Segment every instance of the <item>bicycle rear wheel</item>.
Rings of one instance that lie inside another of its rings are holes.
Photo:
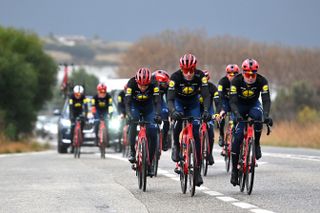
[[[147,151],[146,146],[147,140],[146,142],[143,138],[142,141],[142,187],[144,192],[146,191],[147,179],[147,170],[148,166],[147,159]]]
[[[75,131],[74,137],[73,142],[74,140],[74,158],[80,158],[80,148],[82,136],[81,133],[81,127],[76,126]]]
[[[201,144],[202,144],[202,154],[201,165],[202,163],[201,168],[202,166],[201,171],[204,177],[205,175],[206,177],[208,168],[209,161],[208,163],[209,151],[209,147],[208,134],[209,133],[205,132],[202,137],[203,140]]]
[[[189,171],[189,185],[190,195],[193,196],[194,196],[195,192],[195,181],[198,174],[197,172],[199,172],[197,168],[196,159],[196,150],[194,142],[194,140],[190,140],[190,145],[188,150],[189,160],[188,164],[189,163],[188,167]]]
[[[158,167],[160,156],[160,150],[161,148],[160,143],[161,137],[159,134],[159,140],[157,140],[156,150],[154,156],[153,161],[153,165],[152,165],[154,168],[154,175],[156,178],[157,174]]]
[[[247,193],[250,195],[252,191],[254,183],[255,165],[255,145],[254,140],[252,137],[249,142],[248,152],[247,157],[247,172],[246,170],[247,176],[246,185]]]
[[[239,161],[238,165],[239,164],[240,165],[239,172],[239,176],[238,174],[239,179],[239,183],[240,191],[243,192],[245,187],[246,179],[246,174],[245,169],[246,171],[246,166],[244,160],[245,156],[244,158],[245,148],[245,142],[244,140],[240,148]]]

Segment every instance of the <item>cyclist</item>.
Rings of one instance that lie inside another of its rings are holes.
[[[158,86],[151,82],[151,71],[147,68],[140,68],[136,73],[135,77],[131,78],[128,82],[128,86],[126,92],[126,112],[129,119],[129,138],[131,149],[129,160],[132,164],[136,161],[135,156],[135,140],[137,133],[137,124],[134,123],[140,120],[140,112],[142,115],[144,120],[151,123],[147,125],[147,134],[149,145],[149,158],[151,165],[155,151],[155,144],[157,137],[157,127],[154,121],[157,123],[161,123],[160,108],[160,99],[159,90]],[[148,167],[148,173],[151,177],[154,175],[153,166]]]
[[[98,146],[98,135],[99,130],[100,118],[104,118],[104,120],[111,116],[113,110],[112,105],[112,98],[108,92],[107,94],[107,87],[104,83],[99,83],[96,88],[97,90],[97,94],[93,97],[92,102],[92,111],[94,114],[95,133],[96,135],[95,141],[95,145]],[[108,129],[108,124],[106,121],[106,126]]]
[[[200,161],[201,152],[199,132],[200,122],[199,118],[200,116],[199,89],[204,100],[204,108],[202,116],[208,122],[211,118],[211,117],[208,111],[209,109],[209,96],[208,81],[204,74],[200,69],[196,69],[197,60],[195,56],[191,54],[186,54],[180,58],[180,69],[172,74],[170,79],[168,91],[168,104],[172,119],[177,121],[174,127],[174,146],[172,152],[172,160],[177,163],[180,159],[180,154],[179,135],[182,129],[182,123],[180,119],[184,116],[192,116],[196,118],[193,122],[193,133],[196,145],[198,167],[200,172]],[[196,180],[196,185],[199,186],[204,182],[199,171]],[[179,169],[176,167],[175,172],[179,173]]]
[[[218,86],[219,96],[221,101],[222,107],[220,113],[217,117],[218,119],[223,117],[226,113],[231,111],[230,105],[229,103],[230,87],[230,83],[237,74],[239,74],[239,66],[236,64],[228,64],[226,67],[225,72],[226,70],[226,76],[225,76],[219,80]],[[225,119],[221,119],[220,121],[219,132],[220,133],[219,138],[219,146],[223,147],[224,145],[224,133]],[[221,155],[225,155],[225,153],[224,148],[221,153]],[[232,114],[231,116],[231,120],[233,118]]]
[[[161,117],[163,121],[162,139],[163,143],[162,150],[167,151],[169,146],[168,143],[169,122],[168,120],[169,114],[169,110],[167,104],[167,93],[169,81],[169,75],[166,71],[162,70],[156,70],[152,75],[152,81],[157,82],[158,86],[159,86],[161,101]]]
[[[220,100],[217,87],[211,82],[208,82],[209,91],[210,103],[209,110],[208,110],[211,116],[211,118],[214,114],[213,102],[215,103],[215,107],[217,112],[219,112],[221,107],[220,106]],[[213,165],[214,163],[213,153],[212,153],[214,141],[214,124],[213,120],[211,120],[207,122],[208,126],[208,132],[210,151],[210,155],[208,156],[209,164],[209,165]],[[201,95],[200,98],[200,111],[203,113],[204,108],[203,103],[203,99]],[[210,75],[208,71],[207,70],[203,70],[203,72],[205,76],[208,80],[210,79]]]
[[[71,123],[72,123],[71,128],[71,139],[72,143],[70,144],[73,144],[73,139],[75,124],[76,118],[85,114],[84,117],[86,120],[88,111],[87,103],[89,101],[85,98],[84,91],[84,87],[80,85],[75,85],[73,89],[73,95],[72,93],[69,99],[69,108],[70,112],[69,115]],[[82,119],[81,122],[81,130],[83,130],[85,120],[84,119]]]
[[[257,61],[253,59],[245,59],[242,64],[242,75],[238,75],[232,80],[230,90],[230,103],[231,109],[235,116],[238,123],[235,130],[235,134],[234,141],[232,145],[232,169],[231,182],[235,187],[238,183],[238,169],[237,167],[239,158],[240,146],[243,141],[243,132],[245,124],[238,121],[241,121],[249,116],[255,120],[260,120],[261,122],[264,117],[264,121],[270,125],[272,125],[272,120],[269,116],[270,107],[271,105],[269,88],[267,79],[258,73],[259,65]],[[255,151],[257,160],[261,158],[260,138],[262,129],[262,124],[260,123],[254,125],[255,135]],[[258,99],[261,93],[263,107]]]

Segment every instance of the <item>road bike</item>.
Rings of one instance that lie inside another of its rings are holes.
[[[81,148],[81,147],[83,140],[83,136],[81,127],[81,123],[83,118],[80,116],[79,115],[76,119],[74,131],[73,136],[73,140],[74,154],[74,158],[80,158]]]
[[[238,166],[238,179],[239,183],[240,191],[243,192],[245,187],[246,187],[247,194],[250,195],[252,192],[253,187],[254,183],[255,172],[256,162],[255,148],[254,129],[254,124],[257,123],[265,123],[261,121],[258,121],[254,120],[250,118],[246,121],[239,121],[246,124],[244,130],[244,138],[242,143],[240,147],[240,150]],[[267,135],[269,135],[271,131],[270,127],[267,123]]]
[[[228,112],[224,118],[227,123],[227,125],[224,137],[224,144],[222,154],[224,156],[225,166],[226,171],[228,172],[230,171],[231,157],[231,149],[233,140],[234,126],[233,120],[231,119],[230,112]]]
[[[204,177],[205,176],[207,175],[207,173],[209,162],[210,148],[208,132],[208,126],[207,122],[203,121],[202,122],[200,128],[200,135],[201,153],[201,171]]]
[[[100,118],[99,125],[99,130],[98,134],[99,138],[99,147],[102,159],[105,159],[106,145],[107,147],[108,141],[107,127],[105,119],[102,115]]]
[[[179,136],[180,148],[180,159],[179,164],[181,171],[179,172],[180,174],[180,181],[182,193],[186,193],[187,188],[189,188],[190,194],[192,197],[195,194],[196,178],[199,172],[197,158],[195,142],[193,134],[193,125],[192,123],[194,119],[193,117],[185,117],[181,119],[182,121],[182,129]]]

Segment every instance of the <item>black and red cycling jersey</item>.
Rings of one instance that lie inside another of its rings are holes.
[[[78,99],[72,94],[69,99],[69,105],[70,115],[69,115],[71,120],[73,120],[77,117],[83,114],[84,111],[86,115],[88,111],[88,109],[87,105],[88,101],[84,95],[83,95]]]
[[[239,74],[240,75],[235,76],[231,83],[230,90],[230,105],[233,112],[237,112],[239,111],[237,106],[238,104],[251,105],[255,104],[258,100],[261,94],[262,101],[264,113],[265,117],[269,115],[271,103],[268,82],[266,78],[259,74],[258,73],[256,79],[255,83],[251,84],[247,84],[244,80],[244,79],[243,75]]]
[[[147,91],[142,92],[139,88],[137,82],[136,82],[134,77],[128,81],[127,85],[126,96],[125,95],[126,104],[125,106],[127,113],[130,113],[130,106],[132,101],[135,101],[135,104],[143,105],[148,104],[151,100],[155,104],[157,113],[160,113],[160,100],[159,87],[154,83],[150,83],[150,84],[146,90]]]
[[[201,70],[196,69],[194,75],[193,79],[189,81],[185,79],[181,70],[174,72],[171,76],[169,84],[168,95],[168,105],[171,112],[174,108],[174,102],[175,98],[178,98],[182,100],[187,100],[191,98],[194,98],[199,95],[199,90],[201,95],[204,99],[204,110],[208,111],[210,103],[209,90],[208,81],[204,74]]]
[[[108,92],[105,97],[98,97],[98,95],[95,95],[92,100],[92,104],[95,108],[97,111],[102,112],[111,113],[112,111],[112,98]]]

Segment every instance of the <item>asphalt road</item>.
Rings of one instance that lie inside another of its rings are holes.
[[[256,177],[253,191],[251,195],[239,192],[239,187],[233,187],[230,183],[230,174],[225,172],[223,159],[219,155],[219,150],[214,150],[215,165],[209,168],[208,176],[204,178],[204,186],[196,188],[196,193],[193,198],[188,194],[182,194],[178,177],[173,171],[174,164],[170,159],[170,151],[165,152],[161,157],[159,175],[155,178],[148,178],[147,192],[142,192],[138,188],[136,175],[131,169],[128,161],[110,149],[105,160],[99,158],[98,149],[93,147],[84,148],[80,159],[75,159],[69,154],[57,154],[55,150],[37,153],[25,154],[0,155],[0,212],[151,212],[259,212],[320,212],[320,150],[302,149],[289,149],[269,147],[263,147],[263,156],[256,171]]]

